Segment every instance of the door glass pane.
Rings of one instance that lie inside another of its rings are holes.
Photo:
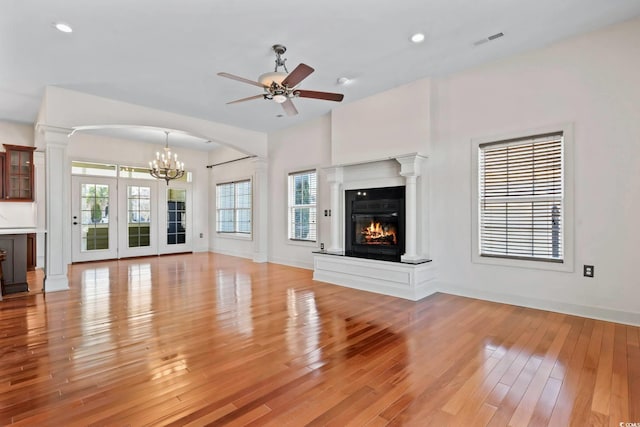
[[[186,243],[186,205],[187,189],[167,189],[167,196],[168,203],[167,210],[167,242],[169,245]]]
[[[150,246],[151,203],[150,204],[151,191],[150,187],[142,186],[128,186],[127,190],[128,228],[128,244],[129,248],[138,247],[146,247]]]
[[[104,250],[109,249],[109,186],[100,184],[81,184],[81,209],[80,213],[81,235],[81,251]]]

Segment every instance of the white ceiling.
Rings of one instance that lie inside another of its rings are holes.
[[[45,85],[53,85],[258,131],[270,131],[286,127],[327,113],[336,103],[311,99],[295,99],[300,115],[279,117],[283,110],[275,102],[260,99],[232,105],[226,102],[260,93],[260,88],[217,76],[221,70],[254,80],[262,73],[272,71],[275,60],[270,46],[277,42],[289,48],[285,55],[289,72],[302,61],[317,70],[299,86],[304,89],[344,93],[346,103],[428,76],[439,76],[516,53],[543,46],[560,39],[640,15],[640,0],[400,0],[396,1],[344,0],[305,1],[209,0],[1,0],[0,7],[0,119],[23,122],[34,122]],[[70,34],[59,33],[51,24],[59,21],[67,22],[75,30]],[[426,33],[425,43],[413,44],[408,41],[410,35],[418,31]],[[474,47],[474,42],[503,31],[504,37]],[[337,85],[337,79],[344,76],[354,79],[348,86]]]

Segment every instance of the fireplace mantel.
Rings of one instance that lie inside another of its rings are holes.
[[[331,213],[331,239],[326,252],[314,253],[314,279],[345,286],[415,300],[420,299],[436,291],[431,284],[435,276],[433,263],[428,259],[428,194],[429,188],[427,162],[427,157],[417,153],[408,153],[376,160],[332,165],[323,168],[330,189]],[[396,262],[344,256],[345,246],[345,190],[389,187],[405,186],[405,250],[400,262]]]
[[[425,249],[429,247],[426,241],[415,241],[420,238],[417,220],[419,208],[427,204],[426,197],[421,198],[420,194],[416,191],[418,178],[422,178],[422,185],[428,189],[428,181],[425,175],[425,169],[427,157],[419,153],[409,153],[376,160],[328,166],[323,168],[326,173],[327,181],[330,188],[331,216],[331,238],[327,251],[331,253],[342,253],[344,249],[344,231],[343,220],[345,212],[344,199],[344,191],[351,189],[401,186],[406,186],[406,214],[407,218],[406,229],[405,252],[401,258],[406,261],[420,261],[428,258]],[[349,172],[355,170],[364,171],[364,177],[349,176]],[[428,218],[428,212],[423,208],[420,213],[421,219]],[[426,228],[426,220],[421,226]]]

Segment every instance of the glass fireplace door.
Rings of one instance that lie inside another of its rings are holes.
[[[398,219],[397,214],[379,215],[353,214],[354,225],[353,229],[354,233],[353,239],[353,243],[359,245],[386,246],[398,246]]]

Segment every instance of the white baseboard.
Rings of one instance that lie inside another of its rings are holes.
[[[306,269],[313,270],[313,263],[309,262],[294,260],[284,258],[274,257],[269,257],[268,262],[294,267]]]
[[[253,259],[253,253],[251,252],[245,252],[235,251],[223,250],[217,249],[219,250],[210,249],[209,252],[232,256],[249,259]]]
[[[640,313],[616,310],[604,307],[594,307],[562,302],[514,295],[502,294],[473,289],[455,285],[450,283],[437,282],[436,288],[439,292],[490,301],[549,311],[612,322],[636,326],[640,326]]]

